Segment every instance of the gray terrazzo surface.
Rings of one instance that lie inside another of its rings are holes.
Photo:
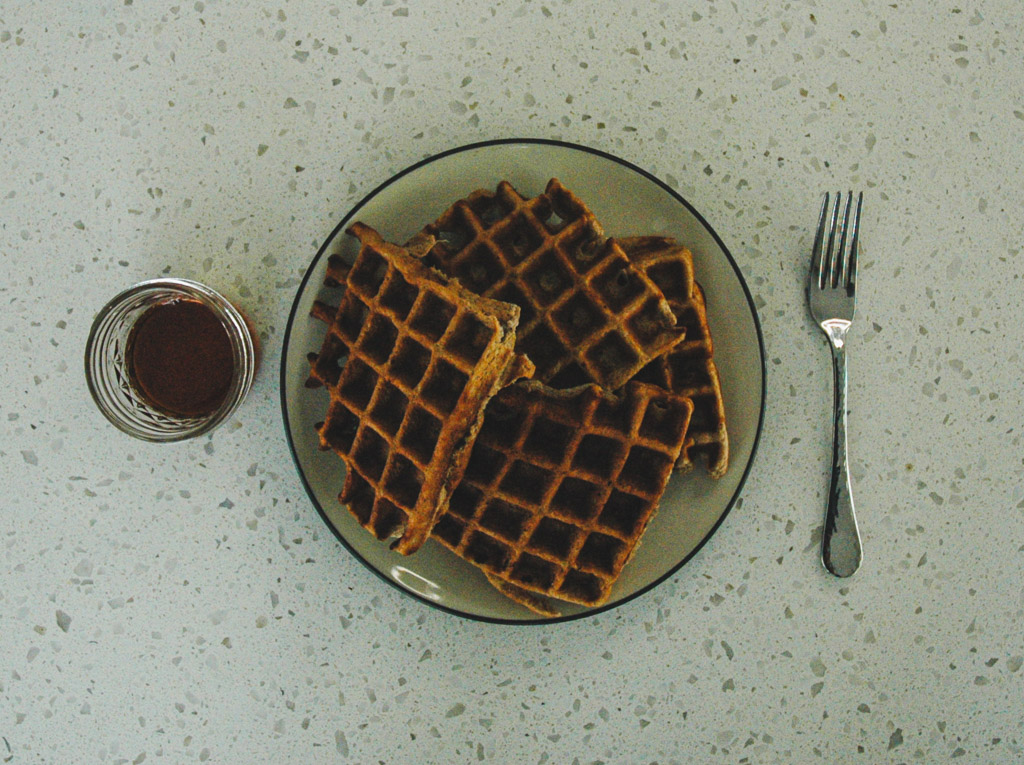
[[[388,2],[246,4],[225,2],[65,4],[47,0],[0,7],[0,293],[5,307],[0,322],[0,763],[429,762],[558,763],[1024,762],[1024,500],[1021,385],[1024,40],[1018,3],[776,3]],[[316,247],[355,202],[402,167],[453,146],[507,135],[563,139],[617,154],[668,182],[700,210],[734,254],[759,307],[767,351],[768,403],[761,446],[739,504],[702,552],[667,582],[619,608],[580,622],[520,628],[472,622],[423,606],[370,574],[338,544],[304,496],[281,427],[277,372],[288,308]],[[253,392],[228,424],[200,441],[156,447],[120,435],[95,410],[82,377],[82,351],[94,312],[125,285],[163,274],[197,278],[237,299],[260,329],[265,356]],[[865,543],[865,565],[852,580],[831,579],[818,563],[832,385],[825,341],[807,317],[802,288],[820,192],[851,187],[866,192],[860,310],[850,340],[852,477]]]

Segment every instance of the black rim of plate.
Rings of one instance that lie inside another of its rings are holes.
[[[321,245],[299,284],[286,325],[282,353],[280,380],[280,396],[286,439],[303,487],[324,523],[347,550],[368,569],[388,584],[406,595],[432,607],[471,620],[500,624],[518,625],[556,624],[594,616],[622,605],[646,593],[676,573],[703,548],[733,509],[749,474],[759,446],[766,404],[766,369],[764,344],[760,320],[752,297],[736,261],[718,234],[688,201],[655,176],[630,162],[603,151],[582,145],[553,139],[527,138],[507,138],[478,142],[447,150],[424,159],[397,173],[371,191],[347,213]],[[287,402],[287,364],[290,339],[300,300],[313,273],[328,247],[358,212],[374,197],[384,189],[415,170],[452,155],[481,148],[509,144],[527,144],[553,146],[584,152],[619,164],[653,182],[687,209],[711,235],[726,257],[738,279],[755,325],[761,364],[761,394],[757,425],[750,456],[734,492],[722,513],[709,531],[689,553],[664,573],[649,583],[613,602],[577,613],[550,618],[516,619],[488,616],[465,611],[431,600],[400,585],[366,560],[348,541],[330,520],[309,484],[292,439]]]

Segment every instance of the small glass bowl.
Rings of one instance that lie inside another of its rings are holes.
[[[132,436],[151,442],[173,442],[191,438],[210,432],[232,414],[250,390],[258,362],[258,347],[251,327],[243,315],[221,294],[197,282],[175,278],[163,278],[141,282],[120,293],[105,305],[96,316],[87,341],[85,356],[85,370],[88,387],[97,406],[113,425]],[[210,308],[220,320],[229,338],[234,357],[234,372],[228,392],[222,404],[209,415],[201,417],[174,416],[155,408],[139,395],[131,385],[126,352],[128,339],[136,321],[154,306],[182,299],[195,300]]]

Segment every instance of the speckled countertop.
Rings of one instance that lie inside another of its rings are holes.
[[[363,763],[1024,762],[1024,502],[1022,420],[1024,49],[1018,2],[725,3],[443,2],[65,2],[6,2],[0,10],[0,297],[0,428],[0,763],[359,762]],[[518,628],[467,621],[415,602],[368,573],[325,529],[296,478],[280,421],[277,370],[288,307],[313,252],[349,207],[400,168],[452,146],[507,135],[558,138],[609,151],[648,170],[682,192],[720,233],[738,261],[759,308],[767,348],[768,394],[764,437],[740,505],[688,566],[652,592],[588,621]],[[253,392],[229,423],[201,441],[154,447],[118,434],[94,409],[80,363],[92,315],[120,288],[163,273],[198,278],[238,299],[260,328],[266,355]],[[823,572],[817,556],[829,436],[830,372],[826,345],[807,315],[802,294],[813,220],[822,190],[852,187],[866,191],[860,312],[851,338],[851,453],[867,562],[852,580],[838,581]]]

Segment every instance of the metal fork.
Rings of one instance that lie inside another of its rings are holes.
[[[848,577],[856,571],[862,560],[862,548],[850,487],[847,459],[847,381],[846,336],[855,314],[859,223],[863,196],[859,192],[851,221],[852,191],[847,194],[844,206],[841,192],[836,192],[834,205],[829,216],[829,193],[824,195],[814,242],[807,292],[811,315],[828,337],[832,351],[834,382],[833,456],[821,551],[822,562],[827,570],[838,577]],[[844,207],[841,223],[839,217],[840,206]]]

